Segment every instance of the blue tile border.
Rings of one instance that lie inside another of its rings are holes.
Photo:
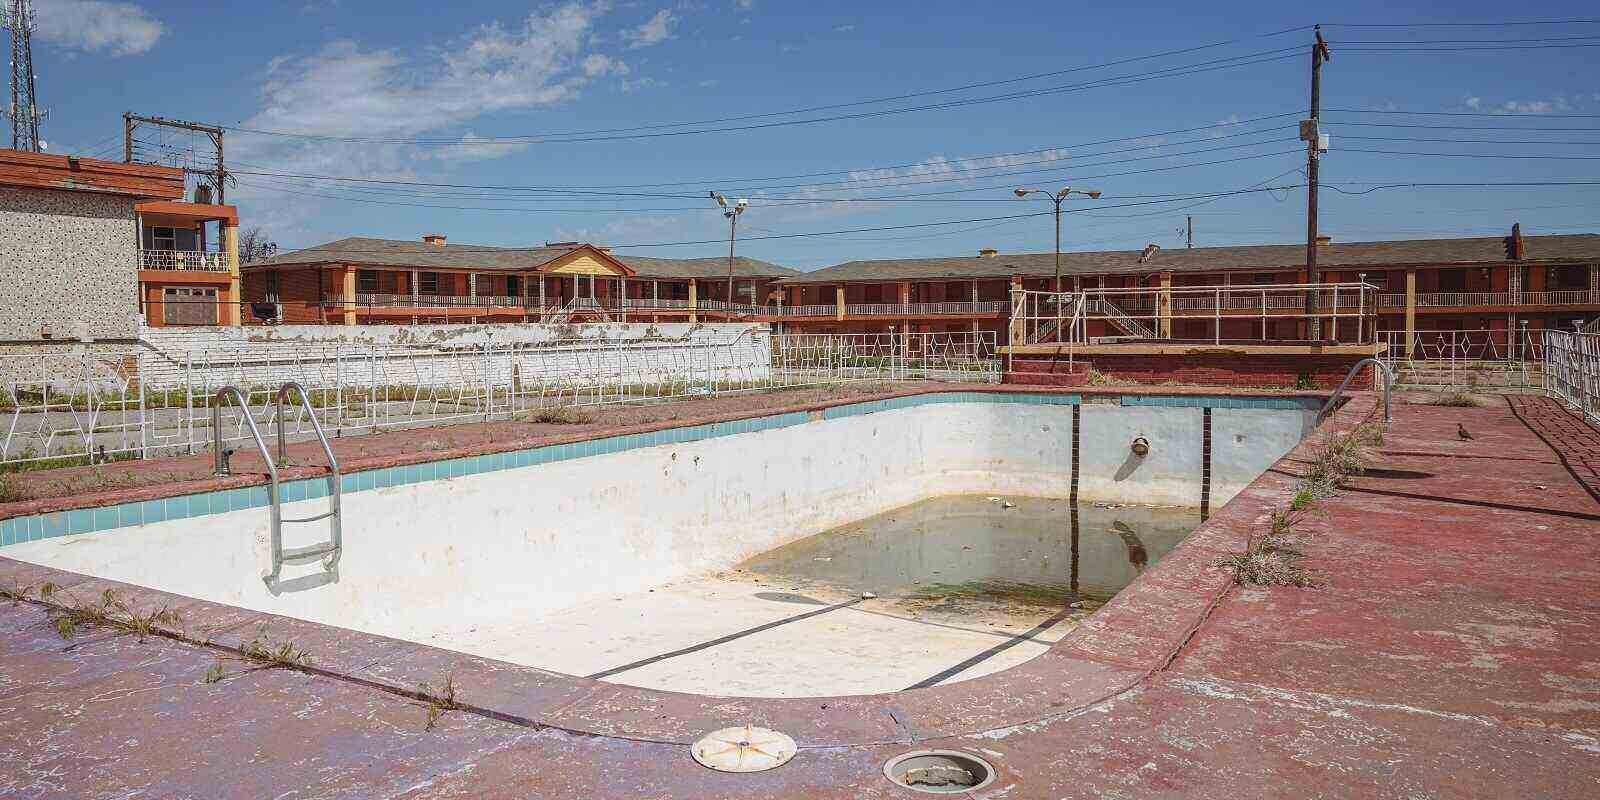
[[[1249,409],[1286,410],[1319,410],[1324,403],[1314,397],[1250,397],[1211,395],[1121,395],[1122,406]]]
[[[347,493],[418,483],[621,452],[646,447],[687,443],[733,435],[786,428],[810,422],[813,412],[798,411],[745,419],[695,425],[553,445],[343,474],[340,489]],[[267,505],[267,486],[252,486],[182,496],[12,518],[0,521],[0,547],[41,539],[263,507]],[[970,403],[1070,406],[1082,404],[1082,395],[1064,393],[951,391],[904,396],[823,408],[822,419],[830,420],[933,404]],[[1316,398],[1286,397],[1240,397],[1200,395],[1121,395],[1122,406],[1195,407],[1294,410],[1316,410],[1322,405]],[[321,499],[328,495],[327,477],[284,481],[280,486],[285,502]]]

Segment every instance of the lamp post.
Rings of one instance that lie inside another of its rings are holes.
[[[730,223],[729,249],[728,254],[727,311],[731,320],[734,299],[734,253],[737,219],[747,208],[749,204],[748,199],[740,198],[730,207],[726,197],[715,191],[710,191],[709,194],[723,210],[723,215]]]
[[[1061,259],[1061,203],[1071,195],[1087,196],[1091,199],[1098,199],[1103,193],[1099,190],[1082,190],[1065,187],[1056,192],[1036,189],[1018,188],[1013,191],[1018,198],[1024,198],[1032,194],[1043,194],[1053,203],[1055,222],[1055,293],[1060,294],[1062,290]]]

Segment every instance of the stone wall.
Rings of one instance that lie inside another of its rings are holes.
[[[136,271],[137,237],[134,198],[84,192],[0,188],[0,307],[0,342],[40,342],[42,326],[47,326],[54,340],[73,340],[85,338],[133,340],[138,334],[137,275]]]

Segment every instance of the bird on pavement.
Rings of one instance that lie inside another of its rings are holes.
[[[1458,422],[1458,438],[1462,440],[1473,440],[1474,438],[1462,424]]]

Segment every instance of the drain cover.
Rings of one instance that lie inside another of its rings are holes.
[[[934,794],[962,794],[983,788],[994,780],[995,771],[987,761],[972,754],[954,750],[921,750],[902,754],[888,761],[884,768],[885,777],[896,784],[916,791]]]
[[[696,741],[692,748],[693,758],[702,765],[717,771],[740,773],[769,770],[785,764],[796,754],[797,748],[792,738],[780,732],[760,727],[746,725],[721,729],[708,734]]]

